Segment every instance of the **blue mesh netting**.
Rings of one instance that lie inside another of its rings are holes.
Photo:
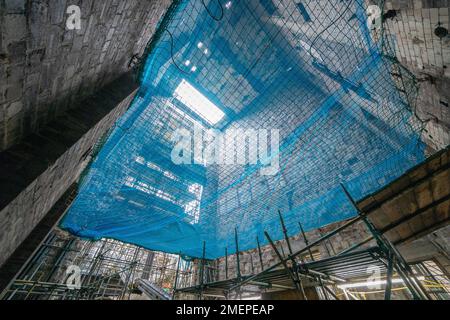
[[[210,0],[175,1],[148,48],[139,92],[126,114],[118,121],[84,177],[77,197],[60,226],[79,236],[90,238],[109,237],[151,249],[200,257],[204,240],[208,259],[223,256],[226,247],[229,253],[235,251],[234,228],[238,231],[240,250],[255,248],[257,236],[264,245],[263,231],[268,231],[274,240],[283,238],[277,211],[282,211],[290,236],[299,232],[298,221],[308,230],[351,217],[356,214],[338,184],[344,183],[353,197],[358,200],[381,188],[424,159],[424,147],[420,140],[420,124],[415,121],[410,107],[415,95],[413,80],[397,62],[391,48],[393,42],[383,28],[369,31],[364,0],[303,1],[273,0],[236,1]],[[274,176],[260,175],[260,165],[230,165],[175,164],[171,161],[172,135],[179,127],[192,131],[195,124],[206,130],[212,127],[175,96],[174,92],[183,79],[187,81],[226,113],[226,117],[214,127],[224,132],[239,129],[280,129],[279,172]]]

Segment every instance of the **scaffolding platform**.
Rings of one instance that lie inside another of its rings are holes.
[[[334,257],[326,258],[319,261],[310,262],[305,265],[307,269],[322,273],[331,278],[336,280],[340,279],[344,282],[357,279],[367,278],[369,268],[377,269],[380,273],[380,275],[385,275],[387,268],[386,262],[382,252],[378,247],[372,247],[372,248],[339,255]]]
[[[316,261],[312,261],[304,263],[297,262],[297,272],[301,275],[302,281],[304,286],[319,286],[319,276],[323,284],[330,285],[348,283],[349,280],[366,279],[370,274],[370,270],[377,270],[377,274],[384,276],[387,272],[387,263],[382,251],[377,247],[372,247],[367,249],[350,252]],[[180,288],[176,289],[176,293],[202,294],[203,296],[220,297],[228,297],[229,293],[235,289],[240,288],[241,293],[260,292],[261,288],[268,292],[295,289],[294,279],[289,275],[294,273],[296,269],[289,265],[290,272],[281,267],[274,269],[269,268],[256,275],[248,275],[225,280],[217,281],[184,288]]]

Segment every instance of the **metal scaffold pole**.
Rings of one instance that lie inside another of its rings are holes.
[[[173,288],[172,293],[172,297],[173,301],[175,299],[175,295],[177,287],[178,277],[179,279],[179,273],[181,261],[181,255],[178,256],[177,265],[176,274],[175,276]]]
[[[259,258],[261,267],[261,271],[265,270],[264,269],[264,267],[262,255],[261,248],[259,240],[259,239],[258,235],[256,238],[258,251]]]
[[[237,260],[236,266],[237,278],[240,279],[241,279],[240,262],[240,255],[238,241],[238,237],[237,228],[235,228],[235,238],[236,256],[236,262]]]
[[[395,257],[391,254],[390,253],[388,257],[387,276],[387,280],[384,297],[385,300],[391,300],[392,285],[392,281],[393,269]]]
[[[225,279],[228,279],[228,255],[227,246],[225,249]]]
[[[342,183],[341,187],[345,195],[354,208],[358,214],[358,216],[361,216],[369,231],[370,232],[380,248],[384,251],[387,257],[395,257],[396,262],[395,266],[400,275],[414,297],[416,299],[430,300],[431,298],[428,294],[425,289],[420,282],[415,276],[412,270],[404,259],[395,247],[391,244],[389,240],[384,237],[368,219],[366,215],[363,215],[357,206],[356,203],[348,191]]]
[[[299,267],[293,255],[293,253],[289,238],[287,229],[286,227],[280,210],[278,210],[278,212],[283,234],[288,247],[289,253],[288,258],[291,260],[292,264],[293,274],[295,277],[295,282],[296,282],[299,289],[302,293],[304,297],[305,301],[307,298],[304,290],[302,281],[298,268]],[[302,261],[301,257],[300,260]],[[283,248],[282,245],[281,248]]]
[[[322,278],[319,274],[317,277],[321,288],[325,299],[328,300],[329,298],[327,292],[331,294],[336,300],[338,300],[337,296],[329,289],[323,284]],[[302,236],[306,246],[310,245],[309,244],[309,242],[304,231],[302,224],[299,222],[298,222],[301,232]],[[311,248],[308,248],[308,250],[310,257],[311,261],[315,261]]]

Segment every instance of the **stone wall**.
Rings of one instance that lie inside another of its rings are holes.
[[[78,184],[74,182],[60,198],[52,208],[38,224],[28,236],[0,268],[0,291],[1,293],[14,277],[22,268],[36,249],[39,244],[43,243],[57,222],[71,203],[76,195]]]
[[[154,32],[160,19],[170,4],[172,0],[108,0],[104,1],[84,0],[2,0],[0,4],[0,150],[5,149],[20,141],[27,134],[37,131],[50,121],[75,105],[77,101],[90,95],[128,70],[130,60],[134,54],[140,55]],[[70,15],[66,12],[69,5],[76,5],[80,6],[81,30],[67,30],[66,22]]]
[[[412,242],[406,243],[400,246],[399,250],[408,262],[415,263],[426,260],[433,260],[438,263],[439,267],[450,276],[450,226],[446,226]]]
[[[419,88],[418,96],[415,107],[417,116],[424,122],[423,140],[428,144],[430,154],[450,145],[450,36],[440,39],[434,32],[436,27],[440,26],[449,29],[450,2],[446,0],[439,1],[425,0],[412,0],[408,1],[390,0],[385,2],[385,10],[396,10],[396,16],[391,19],[387,19],[385,25],[386,31],[393,36],[397,58],[405,66],[417,77]]]
[[[38,134],[33,134],[27,138],[27,142],[18,144],[4,152],[0,153],[0,201],[2,210],[0,212],[0,266],[2,265],[45,215],[72,183],[77,179],[87,163],[92,146],[105,134],[128,107],[136,92],[137,88],[130,75],[125,75],[109,85],[89,99],[84,100],[79,103],[80,108],[71,110],[50,123]]]

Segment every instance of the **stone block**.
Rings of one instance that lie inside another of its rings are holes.
[[[66,0],[59,0],[52,3],[52,4],[49,9],[50,9],[49,16],[50,14],[50,22],[53,24],[61,24],[64,22],[65,25],[65,20],[67,7]]]
[[[5,12],[8,14],[23,14],[25,11],[26,0],[6,0],[5,3]]]
[[[8,44],[7,49],[9,61],[13,64],[24,62],[26,58],[26,54],[27,46],[25,41],[13,41]]]
[[[20,98],[22,93],[23,83],[21,80],[20,82],[11,85],[6,88],[5,95],[5,100],[8,101],[15,100]]]
[[[49,13],[48,15],[49,6],[47,2],[39,1],[31,1],[31,9],[29,14],[30,20],[31,21],[34,28],[35,34],[42,32],[40,29],[41,28],[49,21]],[[33,27],[32,30],[33,32]]]
[[[20,64],[21,65],[17,65],[13,66],[9,65],[5,68],[5,72],[3,75],[5,81],[8,85],[12,85],[24,80],[24,72],[25,70],[24,65]]]
[[[17,115],[18,113],[22,111],[23,107],[23,103],[20,101],[16,101],[18,102],[12,102],[7,108],[7,117],[8,119],[13,117]]]

